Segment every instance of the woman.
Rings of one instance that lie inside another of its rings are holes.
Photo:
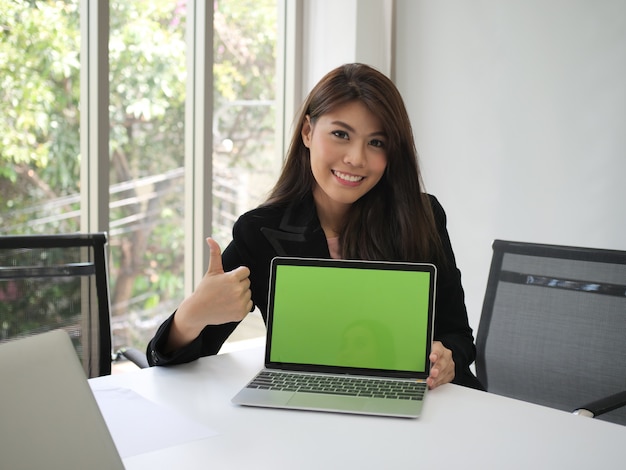
[[[468,368],[475,358],[475,348],[464,302],[464,294],[446,228],[446,215],[437,200],[423,192],[410,121],[402,99],[394,84],[380,72],[364,64],[347,64],[328,73],[311,91],[302,108],[282,172],[267,201],[259,207],[241,216],[233,227],[233,239],[222,254],[216,242],[209,238],[210,260],[207,272],[195,290],[161,326],[148,346],[148,358],[151,365],[178,364],[216,353],[241,320],[256,306],[266,320],[269,268],[272,257],[283,256],[430,262],[438,266],[434,340],[430,359],[432,364],[428,385],[432,388],[451,381],[463,385],[482,388]]]

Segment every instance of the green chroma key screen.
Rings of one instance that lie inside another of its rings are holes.
[[[276,270],[270,361],[275,362],[423,372],[426,368],[426,346],[430,336],[428,329],[430,272],[340,267],[277,265]]]

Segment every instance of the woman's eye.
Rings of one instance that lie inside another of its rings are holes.
[[[385,146],[385,142],[380,140],[375,139],[371,141],[370,140],[370,145],[371,145],[378,148],[384,148]]]
[[[342,139],[348,139],[348,135],[347,132],[339,130],[337,130],[332,132],[333,135]]]

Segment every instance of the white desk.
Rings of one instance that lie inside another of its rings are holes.
[[[218,431],[216,436],[123,459],[128,469],[227,469],[250,468],[303,469],[338,468],[337,459],[351,469],[398,468],[405,464],[407,468],[554,469],[623,469],[625,464],[626,427],[587,418],[449,384],[431,391],[427,397],[423,416],[416,420],[327,413],[240,407],[231,404],[230,399],[262,367],[263,349],[256,348],[201,359],[193,363],[169,368],[154,368],[89,380],[92,388],[122,387],[131,389],[150,400],[173,409]]]

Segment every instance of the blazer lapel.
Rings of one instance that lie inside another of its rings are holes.
[[[277,256],[309,257],[329,258],[330,256],[326,239],[318,219],[312,195],[299,202],[289,205],[284,214],[277,229],[267,227],[261,228],[262,232],[276,252]]]

